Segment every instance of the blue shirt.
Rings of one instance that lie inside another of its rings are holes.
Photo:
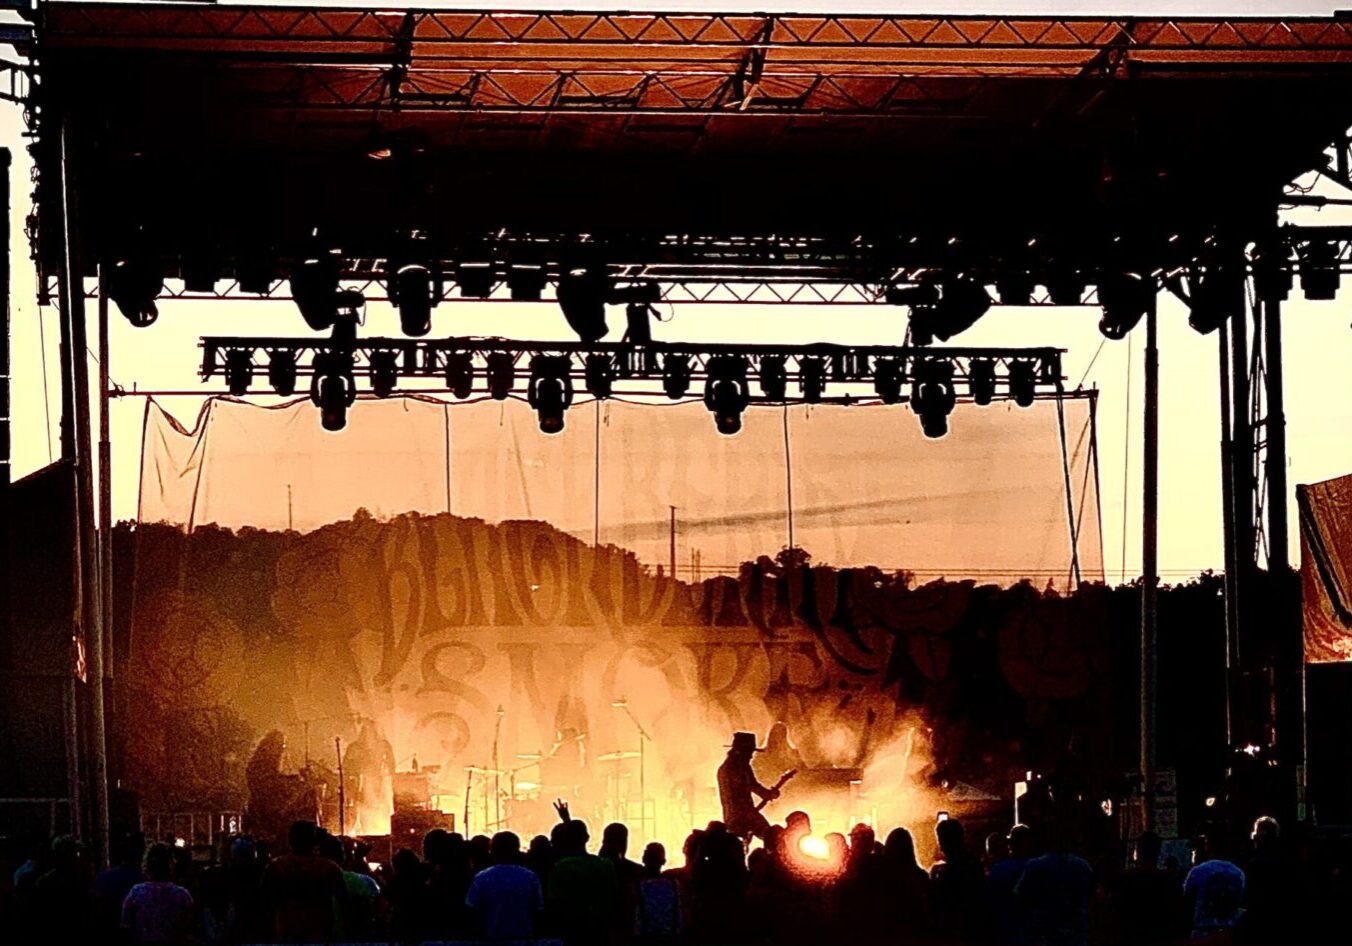
[[[533,917],[543,909],[543,897],[540,883],[535,873],[527,868],[515,865],[502,864],[490,867],[480,872],[473,878],[466,896],[466,905],[479,912],[483,936],[490,940],[523,940],[533,938]]]

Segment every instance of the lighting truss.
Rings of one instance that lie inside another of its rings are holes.
[[[533,358],[543,356],[567,359],[570,376],[579,392],[587,390],[587,362],[594,356],[611,359],[614,396],[647,398],[664,396],[661,385],[668,356],[689,364],[690,397],[701,395],[711,359],[724,356],[745,358],[753,392],[751,403],[803,402],[800,383],[805,363],[825,368],[826,392],[822,402],[847,403],[876,399],[873,386],[879,365],[898,366],[904,383],[925,366],[941,364],[951,367],[953,389],[959,400],[971,400],[970,380],[973,361],[994,364],[998,397],[1009,397],[1010,366],[1020,364],[1032,365],[1038,395],[1045,397],[1061,393],[1063,382],[1060,348],[1004,348],[813,345],[800,346],[667,343],[639,346],[617,343],[543,342],[484,338],[451,338],[436,340],[369,338],[352,342],[296,338],[203,337],[202,380],[224,379],[228,360],[247,352],[258,376],[265,376],[270,353],[280,351],[295,355],[297,375],[313,377],[316,359],[334,353],[352,357],[352,377],[369,379],[373,360],[394,352],[400,379],[423,382],[412,390],[426,389],[426,384],[445,377],[449,357],[469,354],[473,368],[471,395],[487,395],[486,369],[489,355],[509,355],[517,369],[519,394]],[[787,397],[771,400],[760,393],[757,379],[764,363],[771,359],[784,361]],[[904,389],[898,403],[909,400]]]

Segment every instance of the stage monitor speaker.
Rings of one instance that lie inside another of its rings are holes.
[[[1316,822],[1321,826],[1352,826],[1352,729],[1347,724],[1352,718],[1352,662],[1309,664],[1306,677],[1308,752],[1308,796]]]

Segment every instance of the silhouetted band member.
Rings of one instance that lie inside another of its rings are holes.
[[[753,796],[769,801],[780,796],[779,790],[760,785],[751,766],[752,755],[757,751],[755,734],[748,732],[733,733],[733,740],[726,758],[718,769],[717,778],[724,821],[730,833],[744,839],[752,836],[763,839],[770,823],[757,809]]]

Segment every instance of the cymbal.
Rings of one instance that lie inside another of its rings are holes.
[[[464,771],[474,773],[500,775],[505,774],[502,770],[498,770],[484,767],[470,765],[464,767]]]
[[[604,762],[608,762],[639,758],[641,753],[637,751],[617,751],[598,756],[597,761]]]
[[[518,753],[516,756],[517,759],[523,760],[540,761],[543,757],[541,753],[535,752],[537,753]]]

